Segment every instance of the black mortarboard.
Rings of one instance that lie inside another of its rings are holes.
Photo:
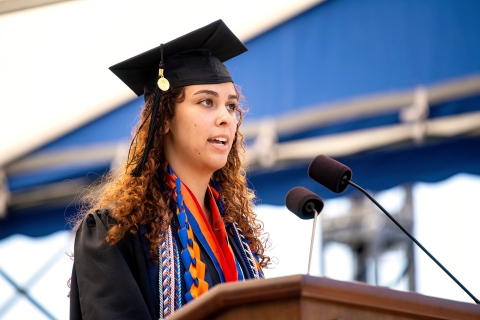
[[[145,101],[154,92],[159,76],[158,72],[163,50],[164,68],[164,76],[170,83],[170,87],[177,87],[198,84],[205,84],[231,82],[232,80],[227,69],[222,63],[248,50],[243,44],[220,19],[210,24],[150,50],[110,67],[111,71],[118,77],[133,91],[139,96],[145,93]]]
[[[139,96],[143,95],[146,102],[155,91],[155,100],[152,109],[148,139],[141,159],[132,173],[135,176],[139,176],[142,170],[155,136],[155,121],[158,111],[161,92],[159,85],[164,92],[170,87],[178,87],[199,84],[214,84],[228,82],[233,82],[227,68],[222,63],[248,50],[243,44],[231,31],[221,19],[210,24],[136,56],[108,68],[118,77],[133,91]],[[165,82],[170,85],[162,86]]]

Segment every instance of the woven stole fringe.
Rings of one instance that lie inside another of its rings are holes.
[[[265,278],[260,266],[257,260],[254,256],[252,252],[248,241],[242,232],[237,223],[229,224],[229,226],[232,231],[236,242],[241,251],[243,260],[245,261],[248,269],[249,277],[255,279]]]
[[[182,287],[180,282],[181,267],[180,256],[178,252],[178,246],[172,234],[171,226],[169,226],[166,233],[163,241],[159,247],[159,306],[160,314],[159,319],[164,319],[171,315],[182,306],[182,296],[181,289]]]

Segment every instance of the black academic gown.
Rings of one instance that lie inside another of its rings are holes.
[[[106,211],[102,210],[87,216],[82,223],[77,231],[74,248],[74,263],[72,271],[70,303],[70,319],[158,319],[159,313],[158,290],[158,264],[151,261],[145,239],[142,232],[138,232],[134,235],[129,233],[119,242],[115,245],[111,246],[105,242],[107,231],[113,222]],[[219,283],[219,277],[205,251],[200,245],[202,260],[206,265],[207,270],[206,279],[210,288]],[[230,242],[236,258],[240,265],[245,278],[249,278],[245,263],[241,257],[240,250],[231,237]]]
[[[146,269],[144,255],[138,233],[134,235],[129,233],[119,242],[115,246],[111,246],[104,241],[110,224],[108,214],[97,212],[86,217],[77,231],[74,248],[74,263],[72,271],[70,303],[70,319],[158,319]]]

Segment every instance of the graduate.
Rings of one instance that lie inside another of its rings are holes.
[[[110,67],[111,71],[139,96],[144,95],[145,103],[132,139],[128,157],[123,167],[110,173],[103,183],[89,195],[87,207],[79,213],[75,229],[76,233],[70,295],[70,319],[163,319],[220,283],[263,278],[262,268],[267,267],[271,259],[265,255],[265,241],[263,227],[252,210],[253,192],[247,188],[243,160],[243,137],[239,129],[245,112],[241,103],[241,95],[223,62],[245,52],[246,48],[222,21],[218,21]]]

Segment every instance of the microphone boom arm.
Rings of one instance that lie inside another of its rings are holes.
[[[310,211],[314,211],[314,216],[313,227],[312,232],[310,249],[309,258],[307,275],[310,275],[310,271],[312,254],[314,241],[315,232],[317,221],[318,213],[313,204],[313,203],[309,202],[311,203],[307,203],[307,210]]]
[[[449,275],[451,279],[455,281],[477,304],[480,304],[480,301],[471,293],[444,267],[434,256],[430,254],[428,250],[425,248],[405,229],[374,199],[367,191],[353,182],[347,179],[342,179],[360,191],[364,194],[386,214],[405,234],[425,252],[443,271]],[[316,220],[316,214],[315,217]]]

